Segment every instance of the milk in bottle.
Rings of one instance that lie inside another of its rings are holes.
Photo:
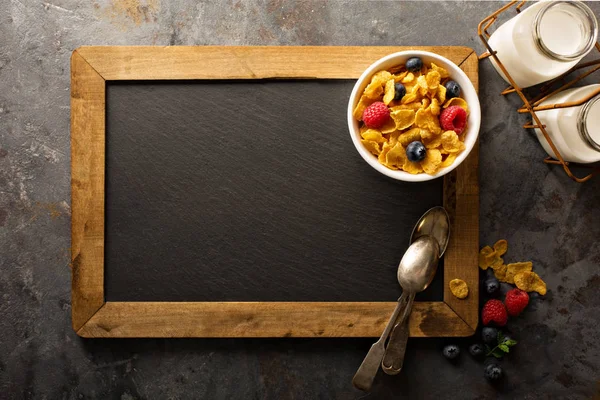
[[[535,85],[542,82],[550,80],[564,73],[573,67],[588,53],[593,49],[597,39],[598,31],[598,24],[595,16],[588,6],[579,1],[561,1],[543,0],[532,5],[525,9],[519,14],[499,27],[489,38],[490,47],[497,52],[498,57],[517,85],[523,88]],[[491,62],[500,75],[508,82],[508,80],[491,56]]]

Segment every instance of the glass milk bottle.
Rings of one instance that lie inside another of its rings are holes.
[[[529,87],[552,79],[564,73],[573,67],[588,53],[594,48],[598,32],[598,24],[595,16],[588,6],[579,1],[555,1],[543,0],[530,6],[498,28],[488,40],[490,47],[497,52],[497,56],[518,86],[522,88]],[[496,63],[494,59],[490,57],[492,64],[500,75],[508,82],[506,77]]]
[[[600,161],[600,93],[579,106],[538,111],[536,113],[542,124],[546,126],[546,131],[557,149],[565,161],[580,163],[591,163]],[[562,91],[550,97],[540,104],[540,106],[581,100],[600,88],[600,83]],[[545,150],[551,157],[557,159],[540,129],[534,129],[538,139]]]

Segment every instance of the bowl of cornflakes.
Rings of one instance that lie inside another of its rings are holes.
[[[358,152],[366,162],[379,172],[397,180],[413,182],[427,181],[443,176],[458,166],[468,155],[476,143],[479,132],[481,115],[479,100],[475,89],[468,77],[457,65],[444,57],[433,53],[414,50],[391,54],[373,63],[358,79],[350,96],[348,108],[348,122],[351,138]]]

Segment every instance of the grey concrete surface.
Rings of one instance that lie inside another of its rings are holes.
[[[487,62],[481,63],[480,88],[483,116],[481,135],[481,244],[486,244],[505,237],[511,246],[506,261],[533,260],[535,268],[548,283],[549,295],[532,298],[528,311],[508,326],[519,343],[502,362],[507,377],[501,385],[491,386],[483,378],[483,366],[464,354],[458,364],[452,366],[439,353],[446,339],[410,340],[404,373],[398,377],[379,376],[372,393],[363,394],[352,388],[350,381],[372,340],[82,340],[70,328],[70,254],[69,56],[80,45],[206,45],[464,45],[483,50],[476,35],[477,22],[500,5],[496,2],[285,1],[93,0],[1,0],[0,7],[0,399],[182,399],[189,398],[221,399],[490,398],[589,398],[600,395],[600,334],[598,328],[600,309],[600,178],[582,185],[571,182],[559,168],[546,166],[541,161],[544,155],[535,138],[520,128],[527,118],[514,112],[518,98],[498,95],[504,84]],[[598,16],[600,3],[589,3]],[[471,339],[458,340],[465,350]]]

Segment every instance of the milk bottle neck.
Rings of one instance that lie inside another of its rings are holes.
[[[591,99],[581,107],[577,119],[577,128],[580,135],[584,142],[596,151],[600,152],[600,94]]]
[[[594,14],[589,7],[580,1],[541,1],[545,3],[533,19],[533,38],[539,50],[551,59],[566,62],[579,59],[590,51],[595,45],[598,32],[598,24]]]

